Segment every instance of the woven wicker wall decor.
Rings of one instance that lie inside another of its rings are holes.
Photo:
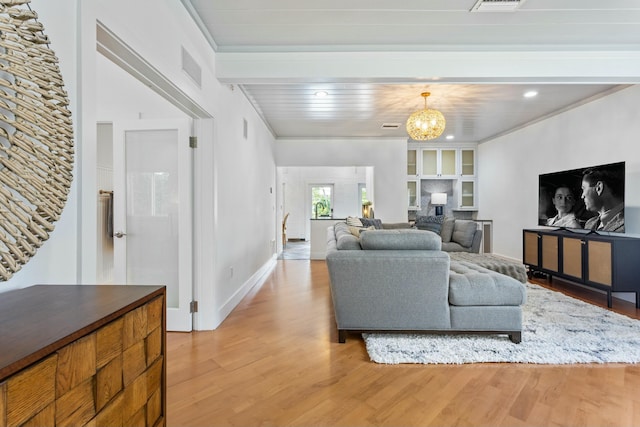
[[[72,171],[74,159],[73,132],[69,103],[58,64],[58,59],[50,48],[43,26],[37,19],[37,13],[29,7],[29,0],[0,0],[0,280],[7,280],[26,263],[49,236],[65,205],[72,181]]]

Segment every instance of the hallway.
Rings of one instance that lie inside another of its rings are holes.
[[[278,257],[279,260],[310,260],[310,241],[293,241],[288,241],[285,247],[282,252]]]

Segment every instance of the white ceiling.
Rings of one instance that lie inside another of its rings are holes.
[[[262,55],[289,53],[366,52],[531,52],[535,51],[608,52],[635,52],[640,50],[640,0],[535,0],[518,1],[491,0],[485,3],[503,6],[513,2],[518,9],[508,12],[471,12],[477,0],[181,0],[215,50],[223,55],[236,53]],[[428,107],[440,109],[448,122],[444,135],[452,134],[457,141],[483,141],[620,88],[621,79],[600,79],[590,83],[566,82],[559,84],[541,79],[514,83],[510,80],[476,84],[434,81],[437,76],[415,76],[394,81],[363,76],[361,81],[346,81],[330,77],[330,64],[325,79],[317,69],[307,79],[299,77],[290,81],[225,77],[224,81],[239,84],[277,138],[386,137],[406,137],[405,122],[409,114],[423,106],[420,92],[431,91]],[[525,99],[522,95],[531,88],[540,92],[536,98]],[[640,75],[640,70],[631,69],[629,83],[634,83]],[[330,94],[322,99],[312,96],[317,90],[325,90]],[[400,123],[400,129],[381,129],[385,123]],[[374,68],[383,64],[372,62],[369,66]]]

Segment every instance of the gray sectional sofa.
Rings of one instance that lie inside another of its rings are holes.
[[[378,219],[359,218],[365,228],[373,226],[376,229],[399,229],[416,228],[422,230],[432,231],[441,236],[442,244],[442,250],[448,252],[460,252],[479,253],[483,232],[478,227],[476,222],[472,220],[465,220],[442,216],[418,216],[414,225],[408,223],[385,223]]]
[[[442,250],[441,238],[434,232],[414,229],[368,230],[357,233],[345,223],[338,223],[327,229],[327,261],[330,277],[331,292],[340,342],[345,342],[347,332],[400,331],[420,331],[436,333],[478,333],[507,334],[514,343],[521,342],[522,318],[522,306],[526,300],[526,287],[511,277],[462,261],[451,261],[449,254]]]

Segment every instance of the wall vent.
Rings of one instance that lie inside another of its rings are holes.
[[[526,0],[478,0],[470,10],[472,12],[510,12],[514,11],[520,7]]]
[[[383,123],[381,127],[383,129],[396,129],[400,128],[400,123]]]
[[[183,46],[182,49],[182,69],[200,88],[202,84],[202,71],[200,66],[194,58],[188,52]]]

